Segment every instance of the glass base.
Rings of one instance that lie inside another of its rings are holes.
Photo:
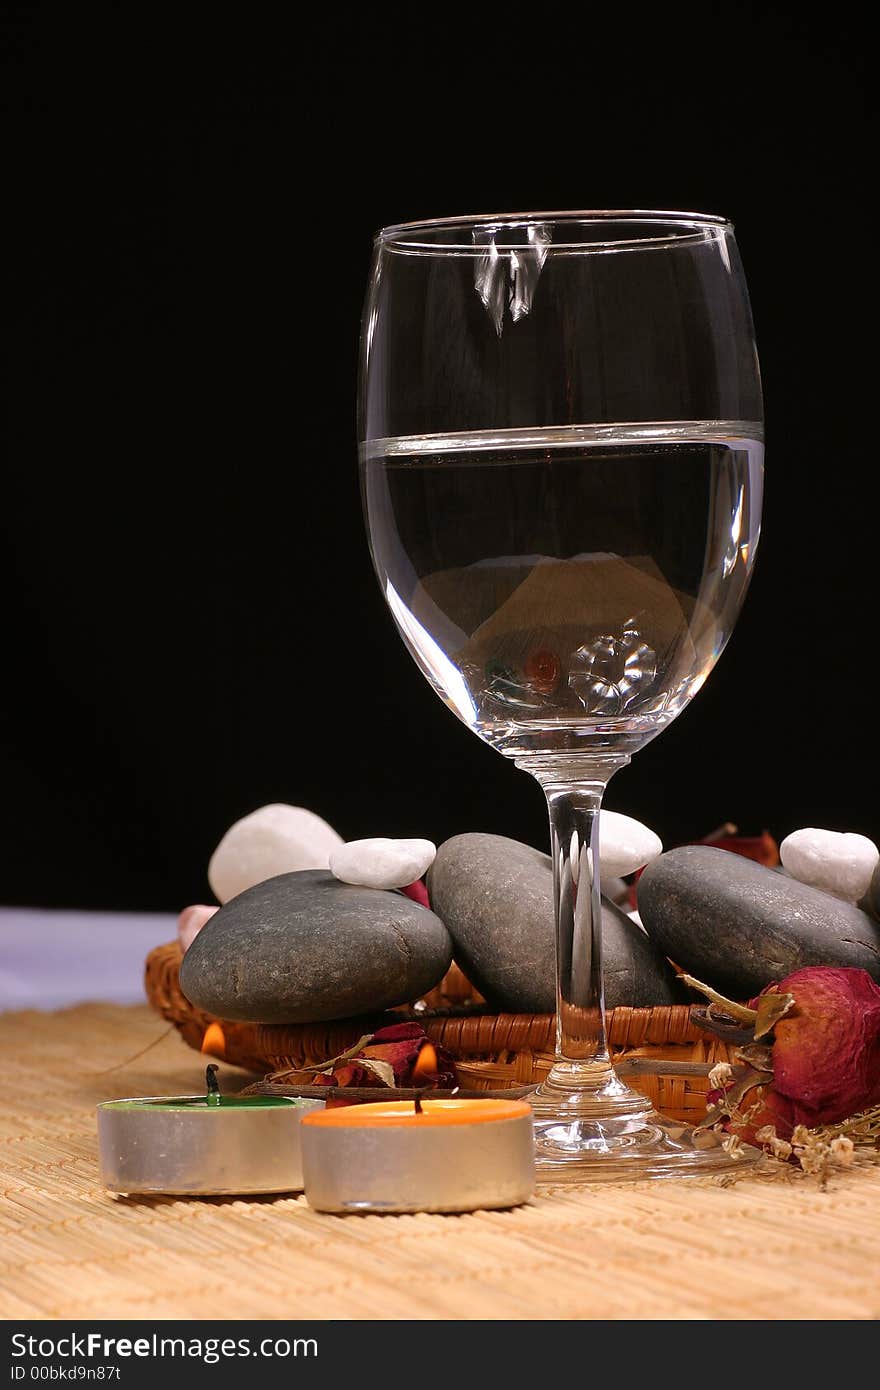
[[[661,1177],[710,1176],[739,1173],[747,1169],[761,1157],[759,1149],[741,1145],[734,1156],[726,1152],[713,1131],[699,1130],[659,1114],[643,1095],[625,1086],[614,1074],[601,1088],[587,1091],[566,1091],[549,1079],[528,1098],[534,1111],[536,1173],[538,1186],[607,1181],[637,1181]]]

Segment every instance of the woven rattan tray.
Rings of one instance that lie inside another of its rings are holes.
[[[423,1000],[425,1008],[397,1010],[379,1020],[359,1019],[295,1025],[268,1025],[217,1020],[188,1003],[179,985],[180,946],[175,942],[155,948],[147,958],[145,984],[151,1005],[175,1027],[192,1047],[200,1050],[208,1025],[219,1021],[223,1032],[222,1057],[227,1061],[259,1073],[317,1065],[351,1047],[371,1026],[403,1016],[417,1018],[433,1041],[442,1044],[455,1059],[462,1085],[474,1089],[493,1089],[541,1082],[551,1065],[556,1022],[552,1015],[493,1013],[454,964],[442,983]],[[688,1006],[660,1006],[652,1008],[617,1008],[608,1013],[609,1040],[617,1060],[636,1065],[627,1068],[627,1079],[667,1114],[693,1123],[704,1114],[708,1079],[702,1074],[681,1074],[681,1065],[708,1064],[730,1059],[729,1045],[700,1031],[691,1020]],[[636,1070],[640,1061],[653,1069],[647,1075]]]

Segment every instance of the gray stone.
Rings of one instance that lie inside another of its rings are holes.
[[[642,922],[661,950],[680,966],[726,995],[742,1001],[801,967],[823,964],[863,968],[880,982],[880,925],[857,907],[733,853],[705,846],[687,846],[668,851],[648,866],[638,882],[638,903]]]
[[[437,915],[398,893],[339,883],[326,869],[282,874],[259,883],[227,902],[198,934],[183,959],[180,976],[181,989],[192,1003],[221,1018],[269,1023],[289,1023],[319,1021],[370,1013],[415,999],[438,983],[450,965],[452,949],[449,933]]]
[[[532,847],[504,837],[474,833],[456,836],[442,844],[427,879],[432,908],[444,919],[453,938],[455,960],[492,1005],[513,1012],[549,1013],[555,1009],[555,939],[551,858]],[[609,901],[603,901],[603,948],[607,1007],[668,1004],[682,1001],[671,968],[635,923]]]

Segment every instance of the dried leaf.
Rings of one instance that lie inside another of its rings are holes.
[[[793,994],[770,991],[761,995],[758,1000],[754,1034],[756,1040],[770,1032],[775,1025],[791,1008],[795,1002],[795,998]]]
[[[735,1057],[758,1071],[772,1072],[773,1068],[772,1053],[772,1047],[759,1043],[749,1043],[736,1049]]]
[[[357,1059],[359,1065],[380,1079],[382,1083],[390,1088],[394,1088],[396,1084],[394,1070],[390,1063],[366,1056],[362,1056]]]

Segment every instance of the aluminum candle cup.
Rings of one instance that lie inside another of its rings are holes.
[[[425,1099],[419,1113],[412,1101],[383,1102],[334,1108],[304,1117],[301,1129],[305,1194],[311,1206],[323,1212],[344,1213],[458,1212],[514,1206],[530,1199],[535,1187],[534,1145],[531,1107],[524,1102],[499,1100]]]
[[[299,1122],[308,1111],[323,1110],[323,1101],[265,1097],[226,1097],[216,1099],[203,1097],[133,1098],[102,1103],[97,1106],[101,1181],[111,1191],[125,1193],[158,1193],[199,1196],[261,1194],[300,1191],[303,1186]]]

